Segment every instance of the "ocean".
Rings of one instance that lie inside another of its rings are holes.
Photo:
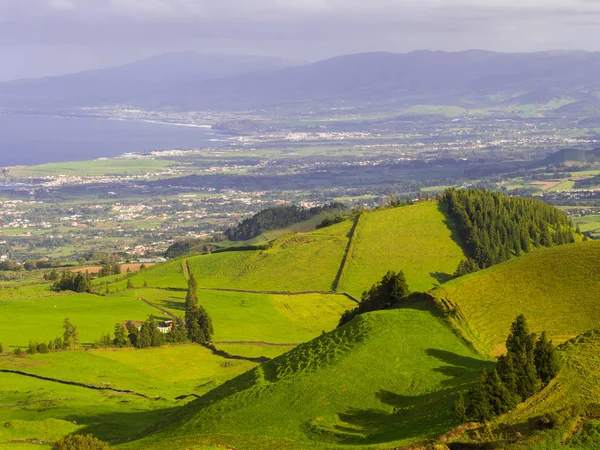
[[[209,128],[183,126],[159,123],[114,120],[106,119],[71,118],[38,115],[0,115],[0,167],[16,165],[33,165],[51,162],[76,161],[118,156],[125,153],[175,149],[190,149],[224,145],[224,138]]]

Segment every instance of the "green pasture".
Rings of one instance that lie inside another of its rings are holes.
[[[9,175],[19,177],[37,177],[67,175],[78,176],[124,175],[136,175],[160,172],[175,164],[173,161],[146,159],[102,159],[87,161],[56,163],[51,163],[34,166],[18,166],[9,168]]]
[[[548,331],[555,342],[562,342],[590,329],[597,327],[600,322],[600,302],[597,295],[600,290],[600,273],[598,267],[600,259],[600,242],[590,241],[539,250],[479,272],[453,280],[433,290],[431,294],[452,305],[457,305],[464,320],[459,324],[482,350],[496,355],[504,351],[503,346],[512,321],[518,314],[525,314],[535,332]]]
[[[461,260],[465,258],[463,251],[454,238],[449,220],[441,210],[436,202],[422,202],[414,205],[365,213],[360,217],[339,285],[337,290],[347,292],[354,296],[358,297],[380,279],[389,270],[398,271],[403,270],[411,291],[425,291],[451,278]]]
[[[177,423],[142,441],[130,443],[127,448],[158,449],[167,441],[180,448],[199,442],[251,450],[277,448],[326,449],[362,446],[379,449],[409,445],[435,437],[453,427],[451,405],[459,392],[467,390],[487,363],[464,344],[443,321],[429,311],[420,309],[401,309],[363,315],[343,327],[288,352],[272,361],[226,383],[184,408]]]

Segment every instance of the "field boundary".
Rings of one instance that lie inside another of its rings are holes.
[[[362,212],[356,219],[349,233],[349,238],[347,246],[341,261],[339,269],[335,279],[332,285],[332,291],[335,292],[338,290],[340,281],[341,281],[343,275],[344,275],[348,257],[352,249],[355,233],[362,215]],[[356,299],[350,297],[354,300]]]
[[[282,347],[296,347],[303,344],[301,343],[271,343],[263,341],[214,341],[211,343],[215,344],[247,345],[259,346]]]
[[[143,298],[139,298],[137,299],[145,303],[149,306],[153,308],[158,310],[164,314],[174,319],[178,317],[177,316],[171,312],[158,306]]]
[[[101,391],[109,391],[124,394],[133,395],[148,399],[157,399],[161,397],[154,397],[144,394],[129,390],[122,390],[114,388],[95,385],[72,381],[63,380],[30,373],[17,370],[7,369],[0,369],[0,373],[4,373],[24,376],[41,380],[46,381],[89,389]]]

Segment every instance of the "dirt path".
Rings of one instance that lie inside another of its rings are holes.
[[[189,261],[190,260],[186,259],[182,261],[182,267],[184,278],[189,281],[190,277],[190,272]]]

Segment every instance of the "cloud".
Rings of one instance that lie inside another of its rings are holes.
[[[403,51],[425,48],[455,50],[478,48],[508,51],[528,51],[557,48],[562,49],[574,48],[591,49],[600,41],[600,0],[0,0],[0,62],[3,54],[1,49],[20,47],[30,49],[40,46],[87,48],[91,55],[102,53],[104,62],[111,49],[119,49],[121,60],[124,54],[146,54],[173,50],[194,49],[211,52],[274,54],[312,60],[343,53],[378,50]]]

